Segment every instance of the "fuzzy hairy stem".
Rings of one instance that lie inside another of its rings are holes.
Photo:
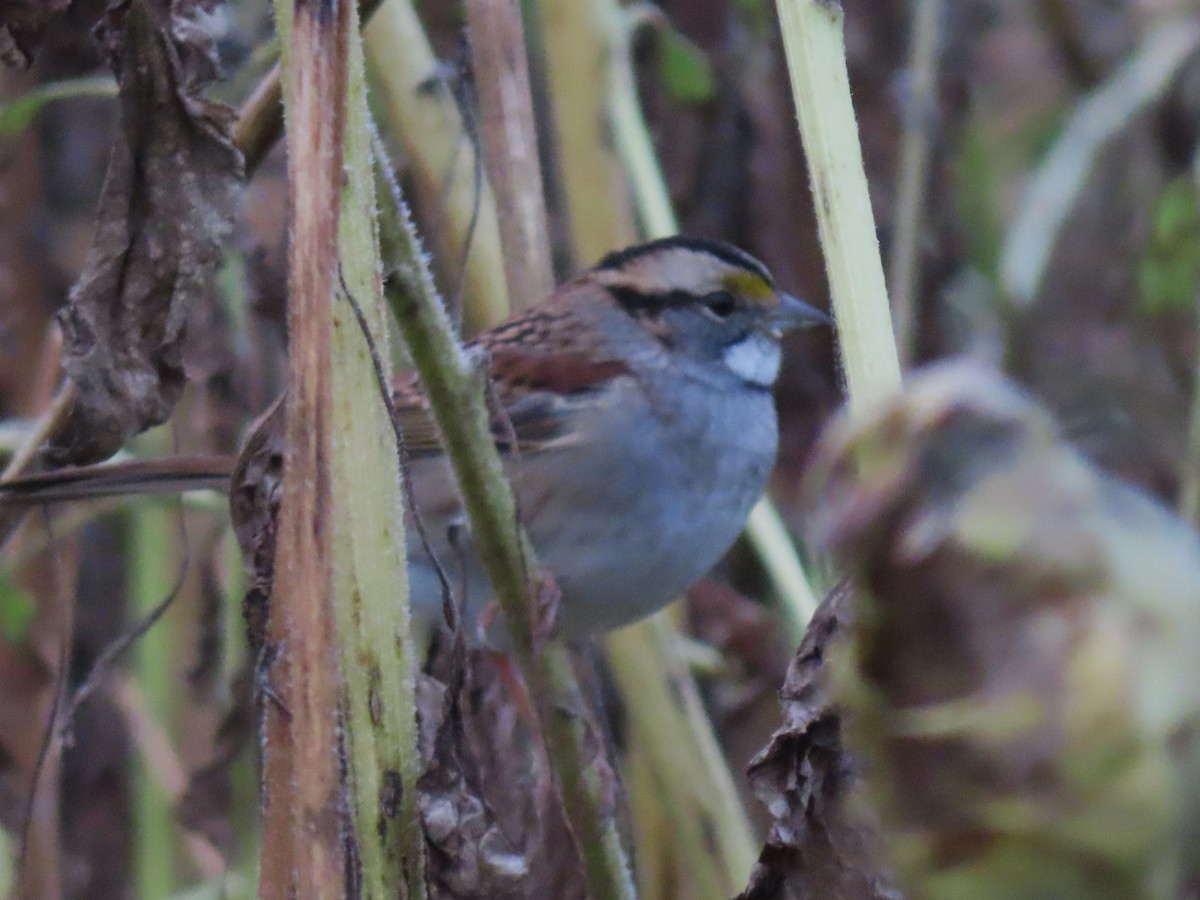
[[[473,544],[491,583],[512,644],[513,654],[537,707],[547,751],[584,864],[589,896],[598,900],[636,896],[601,773],[593,756],[580,692],[565,648],[559,642],[535,643],[531,624],[538,599],[527,575],[537,568],[527,541],[517,525],[515,502],[494,442],[484,399],[484,373],[464,352],[454,336],[451,324],[436,290],[411,219],[389,168],[381,162],[377,169],[380,177],[380,221],[383,255],[392,273],[386,289],[411,357],[429,401],[469,519]]]

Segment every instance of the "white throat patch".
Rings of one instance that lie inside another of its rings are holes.
[[[755,332],[729,347],[724,351],[724,363],[737,376],[744,381],[767,389],[774,384],[779,372],[781,360],[781,348],[779,342],[769,336]]]

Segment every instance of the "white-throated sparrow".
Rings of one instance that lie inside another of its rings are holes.
[[[470,344],[486,356],[496,398],[503,411],[493,429],[506,456],[520,511],[540,561],[555,575],[562,592],[557,629],[568,639],[608,630],[649,615],[700,578],[732,544],[765,486],[777,452],[776,415],[771,390],[779,371],[783,332],[830,321],[823,313],[777,289],[763,264],[729,244],[677,236],[612,253],[527,312],[475,338]],[[462,519],[455,484],[415,375],[399,377],[394,396],[408,454],[416,505],[434,553],[465,587],[468,624],[474,624],[491,594],[485,575],[469,548],[451,546],[451,532]],[[10,499],[38,501],[141,490],[228,487],[234,461],[214,458],[158,461],[60,471],[0,485]],[[441,616],[441,587],[431,560],[410,526],[407,543],[413,613],[434,620]]]

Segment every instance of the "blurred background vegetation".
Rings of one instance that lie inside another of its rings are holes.
[[[1195,517],[1200,506],[1197,345],[1200,221],[1195,164],[1200,112],[1200,17],[1185,0],[963,0],[951,3],[845,0],[847,53],[873,207],[897,315],[901,354],[913,364],[963,352],[1001,367],[1049,405],[1073,441],[1092,459]],[[104,501],[31,516],[7,550],[0,588],[0,889],[13,884],[19,859],[44,897],[235,896],[254,892],[257,794],[239,560],[222,502],[189,497],[184,503]],[[773,3],[762,0],[669,0],[620,6],[615,0],[523,0],[554,266],[560,278],[659,228],[638,166],[638,105],[681,232],[728,239],[762,258],[783,288],[827,306],[824,270]],[[92,32],[105,3],[77,0],[50,20],[30,68],[0,68],[0,442],[11,451],[53,396],[58,364],[53,318],[84,265],[116,120],[115,88]],[[278,146],[253,175],[209,305],[189,325],[187,391],[170,424],[138,440],[133,453],[234,452],[242,429],[278,392],[284,343],[287,191],[284,153]],[[461,223],[470,219],[478,184],[471,146],[478,133],[460,3],[415,4],[438,63],[421,55],[411,22],[402,47],[366,45],[373,79],[405,72],[399,96],[421,98],[448,87],[464,111],[435,126],[409,119],[393,91],[373,94],[371,103],[433,256],[443,294],[462,307],[467,330],[497,318],[494,215],[481,211],[464,265]],[[778,691],[799,635],[771,602],[771,583],[741,544],[678,612],[707,711],[759,842],[770,820],[741,775],[779,722]],[[624,776],[639,884],[645,897],[707,897],[714,888],[696,868],[619,691],[600,679]],[[801,532],[799,484],[813,439],[842,396],[831,336],[804,334],[791,339],[778,389],[782,446],[770,493],[792,532]],[[237,107],[275,59],[269,4],[232,0],[210,6],[226,76],[212,94]],[[931,6],[933,90],[927,94],[910,59],[914,22]],[[110,662],[115,645],[168,596],[174,602],[129,652]],[[50,708],[71,702],[69,740],[44,741]],[[926,178],[901,163],[917,141],[928,155]],[[743,870],[719,889],[732,894],[746,884]],[[913,275],[897,275],[911,246]],[[86,683],[86,703],[68,699]]]

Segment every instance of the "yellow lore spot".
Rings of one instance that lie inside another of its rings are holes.
[[[776,305],[778,301],[778,296],[773,286],[760,275],[746,271],[737,271],[725,275],[723,279],[724,288],[747,300],[764,304]]]

